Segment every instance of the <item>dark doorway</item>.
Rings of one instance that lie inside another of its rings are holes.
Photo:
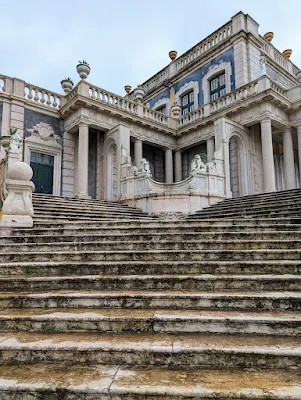
[[[54,156],[49,155],[36,152],[31,152],[30,161],[30,165],[33,170],[33,178],[32,180],[35,185],[35,192],[40,193],[49,194],[53,194],[53,182]]]

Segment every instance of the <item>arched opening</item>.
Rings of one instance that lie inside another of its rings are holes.
[[[251,173],[249,155],[241,138],[237,135],[233,135],[229,141],[229,155],[230,177],[230,185],[232,193],[232,197],[237,197],[247,195],[251,193],[250,182],[251,182],[250,173]]]
[[[117,173],[117,150],[115,142],[110,142],[107,147],[105,154],[105,174],[104,178],[105,182],[105,199],[111,201],[117,201],[117,184],[118,180]]]

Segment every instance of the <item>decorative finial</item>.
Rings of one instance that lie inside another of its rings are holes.
[[[288,49],[284,50],[282,54],[287,58],[291,58],[290,57],[292,53],[292,49]]]
[[[173,50],[169,52],[169,56],[172,61],[174,61],[175,60],[177,56],[177,52],[174,50]]]
[[[124,88],[127,94],[131,92],[132,87],[129,85],[125,85]]]
[[[271,42],[274,36],[274,33],[272,32],[268,32],[264,35],[264,39],[269,42]]]
[[[66,78],[61,81],[61,85],[65,93],[66,94],[67,94],[72,91],[74,84],[71,78],[68,77]]]
[[[82,79],[86,79],[89,74],[90,74],[91,68],[87,61],[83,60],[81,61],[79,61],[79,63],[76,68],[78,73],[81,78]]]

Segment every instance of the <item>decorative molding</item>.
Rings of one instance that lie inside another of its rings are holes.
[[[32,135],[25,138],[24,143],[24,161],[30,166],[30,156],[32,151],[54,156],[53,183],[53,195],[61,195],[61,176],[62,154],[62,147],[57,141],[59,138],[59,136],[55,134],[51,126],[45,123],[39,123],[32,128],[26,130]]]
[[[181,105],[181,98],[188,92],[192,90],[193,90],[194,96],[194,109],[197,109],[199,106],[198,101],[199,89],[199,85],[198,81],[190,81],[185,84],[176,92],[175,97],[175,103],[179,105]]]
[[[210,80],[214,78],[215,76],[221,74],[224,70],[225,74],[226,93],[229,93],[231,90],[231,78],[232,72],[231,63],[230,61],[226,62],[223,61],[218,64],[216,64],[209,68],[207,74],[203,76],[202,83],[202,87],[204,99],[204,104],[206,104],[210,102]]]
[[[162,107],[165,106],[166,106],[166,115],[170,115],[170,99],[168,98],[163,98],[159,100],[153,105],[152,109],[157,110]]]

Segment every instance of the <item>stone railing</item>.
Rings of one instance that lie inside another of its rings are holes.
[[[231,37],[232,33],[232,21],[231,21],[225,25],[199,43],[186,53],[180,57],[175,61],[175,68],[176,72],[190,64],[190,63],[218,45],[222,42],[226,40]]]
[[[62,100],[61,102],[62,96],[62,95],[55,93],[31,84],[25,83],[25,85],[24,96],[26,100],[54,109],[58,110],[61,106]]]
[[[179,71],[200,57],[231,37],[232,33],[232,20],[206,38],[199,43],[190,50],[181,56],[143,84],[142,86],[146,93],[155,87],[161,84]]]
[[[245,100],[262,92],[268,89],[271,89],[278,94],[288,99],[288,92],[273,81],[265,75],[256,80],[249,83],[221,97],[210,103],[205,105],[190,113],[180,117],[179,124],[180,127],[185,126],[198,120],[207,117],[216,112],[236,102]]]
[[[143,106],[143,116],[144,118],[153,120],[153,121],[167,125],[168,125],[169,117],[166,115],[162,113],[157,111]]]
[[[130,164],[123,165],[123,170],[126,174],[122,174],[121,182],[121,196],[120,200],[145,212],[156,215],[167,214],[175,214],[179,213],[184,214],[189,214],[215,203],[225,198],[225,176],[217,171],[214,161],[206,165],[206,171],[195,171],[186,179],[180,182],[169,184],[156,182],[145,173],[139,172]]]
[[[138,105],[134,102],[125,98],[100,88],[93,85],[89,84],[89,96],[90,98],[101,102],[110,106],[115,107],[121,110],[137,115],[137,111]]]
[[[188,114],[181,116],[179,121],[179,125],[181,126],[186,125],[200,119],[204,117],[204,107],[201,107],[196,110],[195,110]]]
[[[270,43],[265,40],[264,38],[260,36],[260,40],[262,45],[262,51],[268,56],[277,64],[279,65],[295,77],[299,71],[299,70],[292,62],[292,61],[287,58],[278,50]]]
[[[61,107],[63,95],[41,88],[35,85],[30,84],[22,80],[15,78],[7,77],[9,76],[0,75],[0,92],[9,95],[14,95],[27,101],[47,108],[53,111],[57,111]]]

